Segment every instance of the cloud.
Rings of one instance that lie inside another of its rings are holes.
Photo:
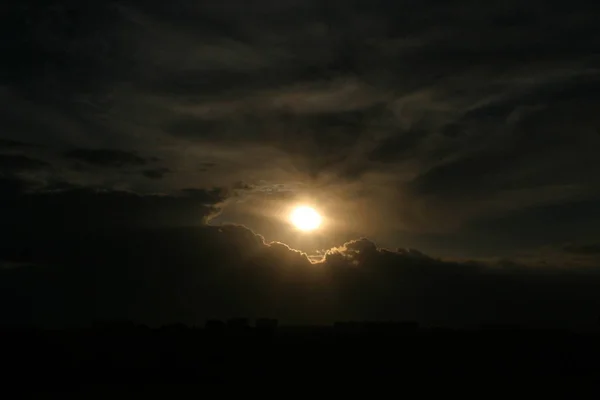
[[[209,204],[221,202],[228,195],[229,191],[225,189],[221,188],[216,188],[208,190],[206,189],[189,188],[181,189],[181,193],[186,197]]]
[[[325,5],[315,0],[255,4],[250,14],[230,4],[176,0],[167,3],[132,1],[110,4],[95,0],[83,7],[67,1],[56,0],[42,7],[31,7],[32,1],[10,2],[2,33],[7,37],[0,81],[0,96],[7,106],[0,118],[6,137],[44,145],[44,156],[10,141],[0,142],[2,149],[28,151],[23,156],[53,165],[40,179],[143,193],[170,193],[186,187],[229,187],[240,180],[254,186],[296,185],[298,197],[318,192],[336,199],[342,220],[364,226],[380,240],[389,243],[400,237],[418,242],[420,235],[450,233],[468,245],[473,230],[490,221],[522,219],[523,224],[536,224],[536,210],[550,205],[571,209],[570,203],[598,201],[600,164],[594,150],[600,143],[598,111],[600,77],[595,58],[600,42],[595,30],[598,5],[592,1],[546,2],[489,1],[485,6],[434,1],[407,5],[386,0]],[[480,230],[480,241],[493,242],[504,233]],[[522,229],[541,230],[541,225],[527,225]],[[552,228],[556,234],[566,231],[564,226]],[[514,235],[513,246],[521,246],[521,240]]]
[[[11,172],[33,171],[45,169],[51,167],[48,163],[22,155],[4,154],[0,154],[0,172]]]
[[[42,6],[23,0],[8,3],[0,33],[5,38],[0,76],[0,128],[0,256],[11,269],[0,271],[0,308],[2,320],[66,325],[96,318],[129,318],[149,323],[196,322],[217,316],[274,316],[290,322],[329,322],[334,319],[413,319],[439,325],[499,321],[582,326],[596,319],[600,305],[596,238],[600,224],[599,137],[600,72],[597,66],[600,37],[596,30],[599,3],[586,0],[558,1],[410,2],[379,0],[328,5],[316,0],[255,3],[250,13],[240,2],[182,1],[75,2],[56,0]],[[313,203],[327,219],[326,229],[304,237],[284,224],[288,208],[299,202]],[[536,248],[533,257],[496,263],[452,261],[446,256],[500,258]]]
[[[146,165],[149,161],[132,152],[108,149],[76,149],[68,151],[64,154],[65,158],[83,162],[94,166],[103,167],[112,167],[116,168],[142,166]]]
[[[200,226],[217,214],[228,195],[228,191],[221,189],[188,189],[184,192],[169,194],[141,194],[128,191],[86,187],[65,183],[52,183],[44,187],[29,188],[27,182],[18,180],[4,180],[0,188],[2,195],[0,202],[2,206],[1,216],[4,230],[0,234],[6,235],[12,232],[34,230],[44,232],[81,230],[91,232],[100,229],[171,226]]]
[[[375,258],[389,256],[396,257],[396,262],[403,260],[415,260],[419,262],[428,262],[426,261],[436,262],[437,261],[415,249],[399,249],[392,251],[386,249],[378,248],[375,243],[366,238],[350,241],[339,247],[335,247],[325,252],[325,254],[323,262],[329,262],[334,259],[338,262],[341,257],[345,263],[359,265],[363,264],[370,265]]]
[[[161,179],[165,177],[168,174],[174,172],[167,168],[156,168],[154,169],[149,169],[145,170],[142,172],[144,176],[150,179]]]
[[[576,255],[580,255],[595,256],[600,255],[600,244],[596,243],[589,243],[587,244],[568,244],[563,247],[563,250],[567,253]]]
[[[33,147],[37,147],[37,145],[32,144],[19,141],[15,140],[5,139],[0,138],[0,149],[20,149]]]
[[[27,188],[27,184],[21,179],[11,176],[4,176],[0,175],[0,195],[4,198],[12,198],[20,196]]]
[[[413,250],[385,250],[366,239],[351,241],[330,251],[321,263],[311,263],[306,255],[278,242],[267,243],[263,237],[241,225],[103,230],[79,234],[58,231],[53,234],[19,232],[1,243],[1,255],[6,262],[23,266],[0,271],[3,299],[1,309],[8,322],[32,322],[45,325],[85,324],[94,319],[127,319],[152,324],[173,322],[202,323],[204,319],[217,317],[271,315],[285,322],[318,323],[341,319],[398,320],[415,319],[423,323],[456,326],[486,322],[507,322],[538,326],[585,326],[595,323],[600,298],[596,290],[600,275],[595,270],[576,268],[557,270],[548,265],[542,269],[515,263],[493,264],[473,262],[454,262],[433,258]]]
[[[28,1],[20,3],[11,2],[7,7],[7,23],[4,27],[3,35],[9,39],[5,48],[8,61],[4,66],[3,83],[13,86],[17,85],[27,90],[38,99],[50,99],[59,100],[63,94],[102,89],[102,85],[126,72],[122,69],[125,65],[120,58],[125,55],[121,43],[121,18],[116,7],[94,0],[84,10],[66,1],[56,0],[48,3],[41,7],[31,7],[34,2]],[[61,88],[61,93],[39,90],[41,86]],[[26,51],[29,57],[26,61],[19,57],[20,51]],[[95,79],[83,79],[78,73],[88,74]],[[65,30],[65,25],[71,29]],[[63,104],[66,99],[62,97]]]

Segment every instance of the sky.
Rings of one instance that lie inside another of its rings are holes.
[[[50,1],[43,4],[25,0],[4,5],[0,34],[3,59],[0,72],[0,262],[6,320],[56,325],[119,317],[154,323],[181,321],[195,323],[211,316],[271,316],[308,323],[347,318],[415,319],[440,324],[505,320],[582,326],[595,323],[600,311],[600,200],[600,113],[600,34],[597,1],[471,1],[407,0],[155,1]],[[288,215],[296,205],[312,205],[323,217],[321,229],[305,234],[290,225]]]

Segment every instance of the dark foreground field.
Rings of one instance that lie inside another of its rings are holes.
[[[528,330],[511,327],[488,327],[476,330],[419,329],[415,324],[370,324],[348,323],[327,327],[276,327],[274,322],[263,322],[261,327],[249,327],[242,320],[228,325],[214,322],[201,329],[182,326],[171,326],[155,329],[129,324],[100,325],[93,328],[55,331],[15,328],[3,329],[2,369],[4,382],[21,385],[25,389],[45,390],[66,389],[91,385],[134,385],[217,382],[232,383],[249,381],[262,382],[300,381],[309,384],[319,381],[358,383],[385,380],[396,382],[435,382],[443,378],[506,382],[510,379],[521,380],[567,378],[588,379],[591,383],[600,377],[600,336],[592,333],[571,333],[563,331]]]

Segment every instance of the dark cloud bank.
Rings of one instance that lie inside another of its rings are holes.
[[[92,165],[102,167],[115,167],[138,166],[143,166],[147,164],[147,160],[133,153],[119,150],[101,149],[97,149],[93,150],[89,149],[76,149],[66,152],[64,156],[68,159],[80,161]]]
[[[458,326],[491,322],[516,323],[533,326],[564,326],[586,328],[594,325],[600,304],[597,288],[600,282],[598,269],[524,265],[509,262],[491,263],[446,261],[432,258],[415,250],[384,250],[367,239],[355,240],[329,250],[322,261],[314,263],[304,254],[281,243],[266,243],[263,237],[245,227],[233,225],[213,226],[202,224],[203,220],[218,211],[224,195],[220,190],[207,191],[191,190],[182,194],[158,196],[142,196],[121,192],[97,192],[79,189],[23,194],[4,181],[2,201],[3,220],[10,229],[2,232],[1,310],[3,323],[31,323],[46,326],[82,325],[98,320],[127,319],[152,325],[174,322],[202,324],[206,318],[275,316],[290,323],[326,323],[341,319],[398,320],[417,320],[425,324]]]
[[[387,215],[379,223],[378,238],[399,230],[409,235],[462,230],[471,234],[483,220],[497,224],[475,235],[495,241],[494,234],[505,228],[503,218],[556,205],[555,214],[567,213],[571,203],[598,202],[599,189],[595,178],[600,170],[596,149],[600,146],[598,113],[600,34],[597,28],[598,2],[589,1],[463,1],[448,3],[437,1],[261,1],[250,4],[240,1],[89,1],[84,7],[75,1],[57,0],[39,6],[33,1],[10,2],[2,28],[4,57],[0,85],[0,98],[7,106],[1,112],[3,142],[0,149],[28,152],[32,149],[17,145],[29,141],[48,145],[56,151],[45,160],[66,157],[73,162],[51,172],[63,180],[123,186],[148,192],[199,186],[228,186],[239,180],[271,186],[298,180],[324,191],[337,187],[348,199],[366,204],[356,217],[358,226],[378,217],[372,210],[386,209]],[[161,165],[148,165],[151,157],[160,157]],[[78,162],[93,168],[80,169],[72,176]],[[120,170],[107,180],[107,168]],[[347,188],[359,184],[360,195]]]

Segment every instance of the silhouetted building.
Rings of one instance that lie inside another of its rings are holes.
[[[364,324],[364,328],[366,332],[372,333],[383,334],[394,334],[416,332],[419,327],[417,322],[411,321],[401,321],[397,322],[368,322]]]
[[[247,318],[232,318],[227,321],[227,328],[230,330],[245,330],[249,328],[249,322]]]
[[[481,329],[487,331],[519,331],[524,329],[521,325],[513,323],[486,323],[481,325]]]
[[[334,329],[336,333],[348,335],[346,334],[361,334],[364,330],[364,323],[355,321],[339,321],[334,323]]]
[[[393,323],[393,327],[396,331],[405,332],[416,332],[419,328],[419,324],[415,321],[398,321],[400,322],[395,322]]]
[[[182,323],[173,323],[175,324],[170,324],[162,326],[161,329],[162,332],[171,333],[180,333],[189,331],[190,329],[188,326]]]
[[[278,325],[278,320],[276,319],[261,318],[256,320],[255,325],[256,329],[267,330],[271,330],[273,331],[277,329]]]
[[[100,321],[96,321],[92,324],[92,328],[97,331],[116,331],[121,332],[133,330],[136,326],[132,321],[126,320],[102,320]]]
[[[205,327],[206,331],[212,334],[220,334],[224,332],[226,326],[224,322],[220,320],[207,320],[205,324]]]

